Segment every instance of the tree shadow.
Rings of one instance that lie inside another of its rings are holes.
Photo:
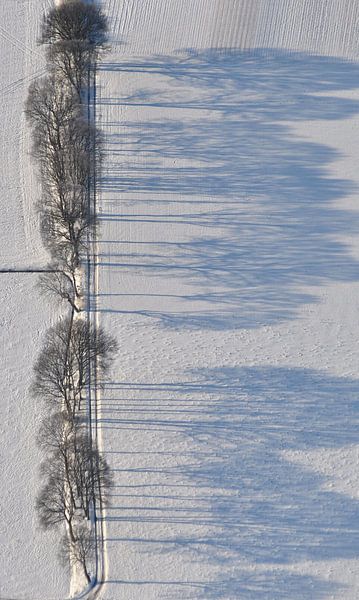
[[[113,392],[131,390],[129,403],[107,398],[108,390],[103,401],[103,426],[130,432],[131,444],[138,434],[142,444],[147,432],[163,431],[175,441],[179,435],[188,439],[186,456],[179,455],[171,460],[171,446],[140,459],[136,458],[135,468],[126,466],[117,472],[112,507],[105,518],[111,523],[112,539],[137,545],[137,552],[186,557],[190,574],[191,565],[210,564],[215,575],[211,581],[194,581],[179,593],[179,582],[170,583],[160,597],[167,598],[268,600],[273,599],[309,600],[344,591],[344,585],[320,576],[315,564],[327,561],[358,559],[358,529],[359,505],[357,499],[333,488],[333,478],[342,474],[337,466],[330,476],[293,458],[293,454],[321,453],[319,463],[326,464],[326,453],[357,444],[358,381],[332,376],[310,369],[268,367],[201,369],[189,374],[193,381],[169,384],[118,384],[110,386]],[[121,536],[121,527],[126,523],[131,523],[131,536]],[[121,485],[125,471],[134,484]]]
[[[341,155],[331,147],[299,138],[292,126],[307,120],[340,120],[359,113],[359,101],[339,96],[338,92],[358,89],[359,68],[357,64],[331,58],[269,50],[245,52],[229,50],[195,52],[191,50],[174,55],[121,63],[106,63],[100,68],[141,74],[141,89],[126,97],[98,97],[101,105],[132,105],[154,109],[144,113],[147,119],[101,123],[106,139],[105,150],[106,164],[101,183],[110,210],[103,210],[99,220],[105,220],[108,240],[102,243],[100,267],[104,270],[127,272],[137,278],[155,278],[160,290],[167,279],[183,291],[179,303],[159,293],[156,308],[150,308],[137,297],[135,303],[141,313],[160,320],[165,327],[218,330],[231,328],[256,327],[294,318],[301,304],[318,300],[315,288],[336,281],[358,281],[358,265],[341,237],[356,234],[358,230],[358,213],[340,207],[338,201],[357,190],[354,181],[333,177],[329,167]],[[141,227],[143,244],[133,240],[116,243],[118,226],[129,221],[135,229]],[[104,301],[102,310],[122,310],[124,297]],[[159,231],[158,242],[145,243],[153,238],[153,231]],[[174,239],[162,233],[167,230],[174,233]],[[172,113],[160,114],[169,107]]]

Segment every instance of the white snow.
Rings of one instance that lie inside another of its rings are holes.
[[[97,118],[105,134],[106,161],[99,200],[101,220],[98,309],[101,322],[118,337],[121,349],[113,374],[100,399],[103,448],[116,476],[111,505],[106,512],[106,583],[98,595],[102,600],[203,599],[280,600],[352,600],[359,597],[358,516],[358,348],[359,246],[358,183],[359,127],[358,2],[348,0],[102,0],[110,20],[112,49],[99,72]],[[65,598],[69,585],[56,560],[56,537],[38,531],[34,509],[39,454],[33,441],[39,418],[28,391],[32,365],[47,326],[58,317],[39,297],[30,276],[0,275],[3,363],[1,445],[1,512],[0,595],[21,598]],[[29,159],[29,135],[21,112],[29,81],[44,70],[36,40],[41,14],[52,2],[4,0],[0,3],[1,105],[3,120],[0,140],[3,169],[1,184],[2,265],[41,265],[48,259],[39,240],[34,204],[39,191]]]
[[[0,493],[0,594],[1,598],[40,599],[65,598],[68,591],[68,578],[59,565],[56,557],[58,534],[48,534],[39,530],[34,507],[36,495],[40,485],[38,469],[42,457],[34,442],[40,420],[39,407],[28,393],[33,365],[46,329],[57,317],[37,292],[35,285],[37,276],[28,274],[0,274],[1,366],[2,370],[0,402],[1,421],[0,428]],[[1,58],[0,101],[1,112],[0,151],[2,163],[0,189],[1,268],[12,267],[22,268],[43,266],[48,258],[41,244],[34,204],[38,198],[39,190],[35,177],[34,168],[29,159],[30,144],[29,133],[25,123],[23,109],[29,83],[44,70],[43,56],[36,43],[42,12],[50,6],[50,2],[13,0],[1,0],[0,5],[0,54]]]
[[[100,202],[101,230],[98,304],[102,323],[118,336],[121,348],[112,380],[102,394],[102,437],[106,455],[115,470],[116,486],[106,515],[108,580],[100,595],[103,600],[178,599],[352,600],[359,596],[357,532],[358,379],[358,183],[359,127],[358,3],[352,0],[270,0],[103,0],[112,28],[112,49],[99,73],[98,120],[106,135],[106,161]]]

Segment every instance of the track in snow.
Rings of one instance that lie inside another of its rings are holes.
[[[357,514],[355,457],[358,450],[356,411],[358,340],[356,299],[358,291],[357,135],[359,108],[357,42],[358,3],[350,1],[244,1],[110,0],[103,2],[113,28],[113,50],[100,73],[99,121],[106,133],[106,165],[102,181],[99,312],[104,324],[118,335],[121,351],[112,384],[105,387],[101,401],[101,418],[106,454],[117,474],[112,506],[106,514],[109,573],[102,595],[105,600],[118,595],[125,600],[169,598],[218,599],[353,599],[359,592],[356,534],[351,528]]]
[[[122,351],[112,383],[106,387],[100,401],[102,433],[107,455],[118,475],[112,505],[106,515],[109,572],[100,599],[217,598],[312,600],[322,598],[353,600],[358,594],[356,469],[357,461],[358,264],[357,159],[358,153],[358,3],[351,0],[140,0],[104,0],[113,30],[113,50],[100,74],[99,123],[106,131],[107,159],[100,199],[102,226],[97,304],[103,323],[118,335]],[[26,67],[4,74],[0,89],[9,91],[5,112],[6,143],[2,151],[6,180],[3,201],[4,260],[11,265],[13,236],[24,257],[40,255],[31,209],[36,186],[26,160],[26,136],[19,141],[16,132],[22,131],[14,102],[41,64],[32,66],[36,56],[7,36],[5,57],[26,57]],[[29,305],[38,302],[26,284],[17,282],[16,286],[2,288],[7,380],[3,392],[6,427],[4,442],[7,453],[18,433],[31,455],[31,437],[22,423],[32,422],[28,414],[12,413],[8,399],[22,400],[26,391],[17,382],[28,379],[27,356],[35,351],[41,324]],[[1,571],[17,573],[16,554],[24,548],[24,580],[1,582],[7,595],[35,584],[31,578],[37,558],[23,542],[21,526]],[[24,3],[4,0],[8,22],[24,22],[14,10]],[[14,323],[10,304],[19,298],[20,322]],[[5,26],[18,41],[27,37]],[[52,595],[44,582],[43,598]]]

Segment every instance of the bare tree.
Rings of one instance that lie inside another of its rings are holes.
[[[75,366],[77,376],[75,393],[78,401],[77,410],[80,410],[84,392],[90,383],[91,374],[96,373],[96,379],[98,384],[107,375],[108,371],[118,347],[116,340],[101,327],[95,327],[86,320],[81,319],[77,319],[73,324],[71,331],[70,342],[71,361]]]
[[[67,243],[55,244],[47,238],[49,232],[46,232],[46,238],[45,243],[50,250],[54,260],[46,266],[47,272],[42,273],[39,278],[38,283],[40,291],[45,297],[54,298],[58,300],[66,300],[77,313],[82,312],[81,303],[83,295],[81,285],[81,275],[79,271],[79,258],[76,252],[72,245]],[[44,229],[42,231],[44,237]]]
[[[45,18],[43,32],[50,45],[48,52],[53,54],[51,74],[31,85],[26,105],[26,115],[33,128],[33,152],[39,163],[43,189],[42,199],[38,204],[43,239],[53,258],[58,261],[60,255],[65,253],[75,268],[63,269],[63,273],[48,278],[43,287],[49,291],[54,290],[75,306],[72,291],[77,297],[77,289],[74,271],[80,264],[80,254],[87,246],[89,231],[93,232],[96,222],[90,198],[91,184],[98,175],[101,164],[101,137],[97,129],[89,122],[80,105],[82,88],[95,52],[103,43],[106,27],[106,22],[101,12],[95,7],[76,0],[54,8]],[[73,290],[69,285],[69,274]]]
[[[85,41],[94,47],[103,47],[106,41],[107,26],[107,22],[106,18],[100,9],[93,4],[89,4],[81,0],[70,0],[52,9],[44,18],[40,43],[55,43],[59,41]]]
[[[40,469],[41,475],[47,482],[40,493],[37,506],[41,523],[45,527],[52,527],[65,520],[72,533],[71,541],[74,541],[73,522],[74,516],[80,517],[80,510],[84,518],[89,519],[90,515],[90,508],[96,506],[96,498],[100,497],[106,502],[112,482],[110,470],[105,458],[99,454],[98,450],[92,446],[90,438],[85,429],[81,428],[64,413],[56,413],[42,423],[37,439],[38,445],[49,454],[43,462]]]
[[[55,298],[68,301],[71,306],[76,312],[80,312],[81,308],[78,303],[80,296],[76,282],[73,276],[58,268],[58,265],[51,263],[47,268],[52,269],[52,272],[45,272],[40,275],[38,283],[40,290],[42,294],[51,298],[55,297]]]
[[[76,441],[76,452],[74,455],[74,479],[78,498],[85,517],[89,519],[91,506],[95,506],[97,498],[101,497],[104,502],[108,501],[108,496],[112,483],[112,479],[110,469],[107,462],[104,457],[99,454],[98,450],[93,447],[89,438],[87,435],[79,435]]]
[[[70,86],[66,86],[64,81],[58,79],[60,78],[53,73],[42,78],[36,80],[30,85],[25,107],[25,115],[32,128],[41,127],[42,134],[47,138],[46,143],[52,145],[57,145],[61,147],[63,144],[63,133],[69,121],[73,119],[75,115],[80,115],[81,108],[78,102],[78,98]]]
[[[44,18],[40,42],[48,44],[48,50],[47,54],[48,60],[54,71],[62,75],[63,79],[69,82],[77,92],[78,97],[81,103],[84,90],[89,87],[89,79],[92,66],[95,62],[100,51],[105,49],[107,29],[107,21],[101,10],[93,4],[89,4],[80,0],[72,0],[52,9]]]
[[[87,228],[87,221],[84,219],[78,222],[71,221],[65,222],[58,213],[53,210],[53,206],[45,206],[40,211],[40,231],[43,242],[52,257],[53,263],[59,265],[59,270],[63,271],[71,277],[75,293],[77,296],[76,272],[80,265],[82,253],[88,248],[89,231],[95,229],[89,226]]]
[[[95,55],[94,49],[87,41],[69,40],[63,40],[50,45],[47,50],[47,59],[55,73],[61,74],[63,81],[68,81],[76,92],[80,103],[86,99],[83,97],[84,91],[90,87],[91,68],[94,63]]]
[[[100,381],[106,375],[117,348],[117,342],[101,328],[95,327],[86,320],[74,319],[74,311],[80,312],[81,293],[79,279],[81,257],[96,226],[90,195],[92,184],[98,175],[101,164],[101,136],[83,110],[84,95],[89,88],[92,70],[101,51],[105,49],[107,26],[106,18],[98,7],[81,0],[69,0],[50,10],[44,18],[40,42],[48,45],[47,52],[50,74],[30,86],[25,112],[33,133],[33,155],[37,159],[42,183],[42,194],[38,206],[43,240],[51,255],[50,271],[40,277],[40,289],[47,295],[54,295],[69,302],[72,308],[71,316],[62,320],[47,332],[44,345],[35,364],[32,393],[48,401],[56,411],[42,423],[37,439],[38,445],[48,454],[41,466],[41,476],[45,479],[36,503],[40,523],[46,530],[65,523],[68,533],[63,540],[60,550],[74,563],[81,564],[85,577],[90,581],[89,565],[94,558],[95,542],[93,533],[83,520],[89,519],[91,506],[95,507],[97,498],[107,499],[111,483],[109,465],[93,445],[88,431],[80,422],[79,416],[86,387],[92,385],[93,372]]]
[[[68,456],[69,452],[72,451],[73,447],[72,441],[79,427],[75,421],[69,417],[67,413],[62,411],[54,413],[43,420],[36,439],[39,447],[47,452],[59,452],[64,457]]]
[[[96,157],[96,168],[100,166],[101,155],[99,151],[101,138],[95,127],[84,117],[75,114],[72,119],[69,119],[61,131],[60,143],[57,138],[49,137],[44,125],[40,125],[34,129],[34,152],[40,163],[42,168],[41,174],[47,175],[43,183],[48,184],[47,176],[51,177],[49,189],[55,186],[57,190],[62,183],[64,191],[71,186],[87,186],[88,178],[94,174],[94,163]]]
[[[66,534],[61,539],[59,554],[60,560],[63,565],[67,565],[69,560],[71,565],[79,564],[82,568],[87,581],[90,583],[91,581],[89,569],[89,565],[94,562],[96,547],[96,543],[94,535],[94,531],[88,528],[85,523],[82,523],[76,527],[75,533],[76,539],[73,543]]]
[[[89,202],[89,186],[101,165],[101,136],[94,126],[85,118],[73,93],[65,87],[57,77],[51,76],[34,83],[30,88],[26,106],[26,115],[33,128],[33,153],[39,162],[44,192],[39,206],[40,212],[44,211],[50,216],[55,237],[63,237],[75,245],[83,231],[95,222]]]
[[[48,453],[47,459],[42,463],[41,474],[51,480],[60,479],[66,486],[66,490],[75,509],[82,509],[85,518],[89,518],[90,507],[95,504],[95,499],[100,495],[106,501],[112,482],[109,466],[106,461],[92,445],[91,440],[84,427],[80,427],[77,421],[72,420],[66,413],[60,412],[52,415],[42,423],[37,439],[38,445]]]
[[[48,481],[53,481],[57,480],[65,486],[65,491],[67,495],[67,502],[72,505],[73,510],[78,509],[82,509],[81,498],[77,495],[76,482],[74,475],[74,453],[76,450],[75,440],[77,435],[72,431],[72,435],[66,434],[66,437],[58,444],[58,448],[52,450],[51,452],[43,462],[40,470],[42,477],[47,477]]]
[[[76,540],[73,528],[73,524],[75,513],[75,507],[72,503],[63,481],[65,480],[60,477],[50,477],[40,491],[36,501],[36,507],[38,514],[40,524],[43,529],[50,529],[56,527],[65,521],[67,525],[71,541],[74,542]]]
[[[81,250],[86,249],[89,231],[94,232],[96,224],[96,220],[89,194],[89,188],[93,180],[97,176],[101,163],[100,137],[96,129],[88,124],[82,119],[76,119],[68,124],[66,132],[66,144],[63,148],[57,145],[45,146],[41,135],[37,146],[43,184],[43,192],[41,201],[38,205],[41,229],[44,241],[53,256],[57,248],[65,245],[70,246],[77,263],[79,263]]]
[[[118,347],[116,340],[104,331],[101,327],[95,328],[86,321],[81,319],[73,320],[72,316],[62,320],[46,333],[44,346],[34,366],[35,377],[31,388],[34,396],[39,395],[59,408],[63,402],[70,417],[74,418],[76,411],[80,411],[85,388],[90,384],[90,374],[96,371],[99,382],[106,375]]]
[[[76,372],[76,367],[73,354],[69,349],[70,343],[69,341],[72,327],[72,318],[62,320],[58,324],[47,331],[45,338],[44,345],[34,366],[34,380],[32,384],[31,389],[33,396],[40,396],[54,406],[61,409],[64,403],[69,416],[73,418],[76,410],[77,399],[74,395]]]

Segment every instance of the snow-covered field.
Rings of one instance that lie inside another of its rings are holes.
[[[106,168],[102,180],[99,306],[101,321],[118,336],[121,348],[113,378],[102,395],[102,433],[106,455],[115,470],[116,486],[106,517],[108,581],[100,596],[105,600],[184,599],[352,600],[359,597],[358,524],[358,343],[359,251],[358,238],[359,74],[358,3],[354,0],[104,0],[113,32],[112,49],[99,73],[98,120],[106,135]]]
[[[112,379],[101,394],[102,445],[116,476],[112,502],[105,515],[107,581],[100,593],[101,600],[232,600],[353,600],[359,596],[358,516],[358,464],[359,252],[358,169],[359,143],[359,4],[354,0],[102,0],[110,21],[112,48],[99,71],[97,117],[106,139],[106,163],[101,183],[98,310],[101,322],[118,337],[121,348]],[[33,361],[46,328],[57,318],[34,289],[35,275],[0,275],[0,317],[2,340],[0,515],[0,596],[36,600],[64,599],[70,587],[56,560],[56,537],[38,531],[34,509],[39,455],[34,442],[39,416],[28,391]],[[41,16],[51,0],[1,0],[0,5],[1,97],[1,267],[41,266],[48,260],[40,241],[33,207],[39,191],[29,159],[29,135],[22,112],[29,82],[43,71],[43,58],[35,43]]]
[[[56,555],[57,550],[56,535],[39,532],[34,506],[38,485],[38,468],[41,457],[34,440],[39,422],[39,408],[29,396],[28,389],[32,373],[32,365],[39,349],[43,334],[56,317],[54,313],[39,295],[35,287],[36,274],[0,274],[1,376],[0,409],[1,416],[0,433],[0,598],[39,600],[67,597],[68,583],[65,575],[58,565]],[[1,166],[0,203],[1,268],[11,267],[16,268],[42,267],[48,259],[40,241],[34,205],[38,192],[34,171],[29,159],[30,140],[23,113],[23,106],[29,82],[43,71],[43,58],[35,43],[43,10],[51,5],[48,1],[0,0],[0,50],[1,62],[0,97],[1,119],[0,142]]]

